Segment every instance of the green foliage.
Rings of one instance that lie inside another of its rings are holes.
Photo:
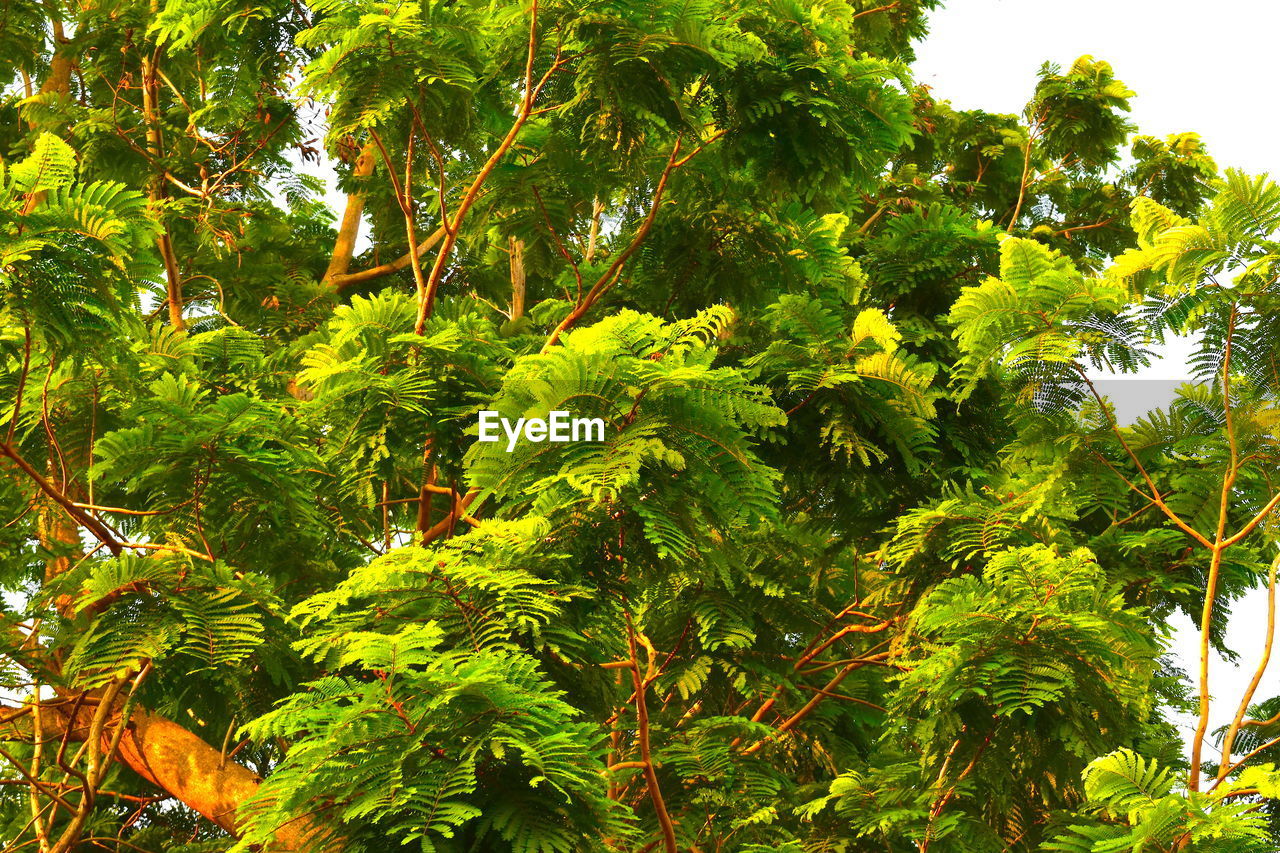
[[[818,300],[788,294],[768,309],[763,319],[774,342],[747,363],[782,388],[788,398],[798,400],[791,413],[811,404],[824,422],[819,433],[833,455],[842,454],[865,464],[886,459],[888,454],[867,433],[874,429],[880,442],[890,443],[909,466],[915,467],[934,434],[929,421],[937,414],[933,404],[940,395],[932,386],[934,367],[899,349],[900,334],[881,309],[863,309],[846,332],[838,315]]]
[[[1197,135],[1131,136],[1128,89],[1100,59],[1043,68],[1019,114],[955,109],[912,81],[907,63],[937,0],[411,2],[175,0],[149,4],[0,1],[0,632],[0,838],[18,850],[357,851],[1001,853],[1274,849],[1280,833],[1274,698],[1214,735],[1232,764],[1187,754],[1176,721],[1223,697],[1177,671],[1164,645],[1176,617],[1206,618],[1203,640],[1226,656],[1230,604],[1273,577],[1280,191],[1270,180],[1217,170]],[[1197,334],[1196,377],[1167,408],[1124,426],[1092,382],[1146,364],[1150,344]],[[574,441],[478,440],[480,411],[509,419],[600,419],[604,432]]]
[[[1140,613],[1128,610],[1118,590],[1100,583],[1103,573],[1087,552],[1078,551],[1061,558],[1041,546],[998,553],[987,564],[980,579],[970,574],[943,582],[921,601],[912,626],[922,642],[917,659],[902,678],[904,700],[931,740],[941,740],[958,729],[972,702],[984,710],[972,718],[989,717],[995,722],[1034,716],[1063,740],[1059,746],[1079,755],[1097,753],[1096,736],[1114,728],[1148,701],[1147,686],[1159,647],[1145,629]],[[1070,695],[1074,704],[1082,699],[1092,711],[1080,718],[1065,700]],[[1060,720],[1032,710],[1058,707],[1066,716]]]
[[[956,327],[955,336],[962,352],[955,375],[962,400],[997,366],[1008,370],[1020,403],[1047,409],[1077,408],[1086,394],[1080,373],[1083,363],[1129,371],[1146,361],[1138,330],[1122,310],[1128,305],[1128,293],[1116,285],[1082,276],[1069,260],[1028,239],[1008,238],[1001,245],[1000,276],[988,278],[982,285],[965,289],[949,315]]]
[[[740,370],[712,367],[717,350],[709,345],[732,321],[730,310],[719,307],[673,325],[628,311],[566,336],[561,347],[517,361],[506,374],[502,391],[494,398],[493,409],[513,422],[561,411],[604,420],[604,440],[538,444],[524,441],[508,452],[506,440],[475,444],[467,457],[469,479],[482,493],[506,500],[510,512],[530,511],[542,515],[572,513],[588,500],[606,513],[625,505],[640,517],[644,535],[660,557],[682,558],[695,550],[697,536],[714,530],[729,538],[734,529],[773,514],[773,473],[759,463],[751,449],[751,435],[785,420],[761,388],[749,384]],[[706,498],[695,505],[686,500],[690,490]]]
[[[333,673],[310,683],[245,729],[255,739],[286,738],[294,744],[249,811],[250,824],[240,847],[264,840],[295,810],[321,800],[334,812],[346,849],[377,849],[384,839],[419,843],[424,850],[451,849],[444,840],[464,834],[522,853],[578,850],[585,835],[597,831],[626,831],[617,823],[616,806],[600,794],[596,769],[603,756],[603,732],[548,684],[535,657],[520,648],[518,637],[554,635],[565,596],[520,565],[533,557],[545,524],[496,524],[432,550],[406,549],[365,566],[333,591],[301,603],[294,611],[309,633],[297,648]]]
[[[1212,182],[1217,176],[1217,167],[1205,150],[1199,135],[1192,133],[1171,134],[1163,140],[1154,137],[1144,136],[1135,137],[1132,144],[1132,152],[1135,159],[1134,180],[1141,186],[1149,187],[1153,197],[1162,199],[1164,204],[1183,216],[1195,213],[1201,201],[1208,193]]]
[[[262,578],[237,574],[224,564],[209,565],[192,559],[161,554],[153,557],[126,556],[92,563],[59,579],[63,588],[83,577],[75,596],[81,603],[78,609],[91,617],[80,634],[68,636],[65,671],[71,682],[95,687],[123,672],[146,663],[188,668],[186,672],[236,667],[250,657],[263,642],[264,616],[279,605]]]
[[[66,142],[47,132],[36,138],[30,155],[8,167],[0,161],[0,282],[7,309],[39,326],[43,335],[64,348],[82,336],[100,335],[112,327],[120,309],[133,302],[136,290],[152,271],[148,244],[156,232],[148,216],[143,195],[115,181],[79,181],[75,152]]]
[[[970,814],[958,809],[940,819],[940,802],[969,800],[1005,831],[1026,831],[1028,816],[1038,808],[1070,805],[1079,794],[1071,779],[1091,756],[1132,735],[1133,723],[1150,708],[1150,686],[1160,648],[1137,611],[1127,608],[1120,590],[1106,586],[1101,569],[1084,550],[1061,557],[1041,545],[995,553],[979,577],[970,574],[944,581],[920,601],[912,617],[892,712],[905,729],[885,734],[886,765],[845,775],[832,784],[828,800],[835,800],[837,813],[850,817],[861,836],[921,841],[957,835],[958,849],[988,849],[994,842]],[[919,765],[892,762],[895,746],[903,736],[920,748]],[[1074,773],[1045,775],[1035,769],[1066,764]],[[1018,783],[1026,773],[1039,779],[1031,792]]]
[[[1097,823],[1070,826],[1070,832],[1043,846],[1045,850],[1091,853],[1106,851],[1230,851],[1242,853],[1269,849],[1271,837],[1256,805],[1238,797],[1244,786],[1228,785],[1204,794],[1175,792],[1171,773],[1154,762],[1124,748],[1093,761],[1083,775],[1090,809],[1097,817]],[[1276,791],[1276,772],[1271,766],[1257,766],[1250,771],[1247,788],[1261,790],[1263,796],[1273,796]]]
[[[162,516],[142,518],[136,528],[159,538],[175,536],[188,547],[224,550],[223,544],[260,538],[284,551],[290,527],[307,518],[314,526],[320,517],[314,504],[316,455],[286,412],[242,392],[212,394],[186,375],[166,373],[146,386],[147,396],[123,413],[129,426],[104,433],[96,443],[95,480],[126,495],[143,494]]]
[[[1056,160],[1074,156],[1087,166],[1102,166],[1115,158],[1115,151],[1133,128],[1119,113],[1128,111],[1128,100],[1135,94],[1116,78],[1109,63],[1085,56],[1076,60],[1066,74],[1048,63],[1042,68],[1033,101],[1044,118],[1038,119],[1045,153]]]

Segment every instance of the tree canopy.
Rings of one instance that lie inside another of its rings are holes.
[[[522,0],[163,0],[2,0],[0,14],[0,848],[4,851],[461,851],[670,853],[1272,851],[1280,839],[1280,692],[1266,676],[1275,632],[1280,355],[1280,185],[1216,166],[1195,133],[1143,137],[1127,116],[1132,93],[1100,58],[1042,67],[1020,115],[956,109],[911,79],[912,48],[939,0]],[[1097,378],[1149,364],[1156,343],[1195,336],[1194,382],[1136,424],[1120,423]],[[480,410],[518,421],[563,412],[605,423],[599,442],[477,442]],[[1265,588],[1271,609],[1254,648],[1224,645],[1233,600]],[[1184,613],[1200,629],[1199,670],[1184,673],[1168,652],[1172,623]],[[1214,681],[1214,653],[1236,657],[1256,674],[1240,697]],[[331,211],[320,165],[335,169],[343,203]],[[1198,721],[1185,745],[1178,716]]]

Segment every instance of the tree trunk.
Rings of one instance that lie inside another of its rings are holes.
[[[115,757],[138,775],[235,836],[242,823],[238,811],[256,794],[261,780],[254,772],[225,756],[194,733],[169,720],[135,705]],[[65,694],[57,700],[46,700],[43,707],[44,739],[54,741],[65,736],[71,742],[83,741],[89,734],[94,705],[87,703],[78,704]],[[276,829],[270,853],[337,853],[343,848],[340,841],[325,842],[320,825],[304,817]],[[29,739],[30,714],[19,708],[0,707],[0,740]],[[124,703],[117,698],[117,715],[101,732],[102,747],[106,752]]]
[[[366,196],[360,192],[353,192],[347,196],[344,210],[332,256],[323,279],[326,283],[332,282],[334,278],[348,273],[359,232]],[[354,166],[352,176],[358,178],[367,177],[373,173],[375,149],[373,143],[367,143],[361,151]]]
[[[70,94],[70,80],[73,67],[73,58],[65,34],[63,22],[59,17],[52,17],[51,24],[54,46],[53,54],[50,61],[49,72],[39,90],[41,94],[53,93]]]
[[[230,833],[237,834],[237,811],[257,792],[260,780],[251,770],[235,762],[227,760],[222,753],[191,732],[169,720],[142,709],[137,709],[132,714],[127,732],[120,744],[119,759],[146,780],[177,797],[184,805],[198,812]],[[310,840],[317,835],[317,828],[308,821],[299,820],[277,829],[274,850],[284,853],[312,853],[327,848],[313,845]]]
[[[510,319],[515,320],[523,316],[525,311],[526,279],[523,255],[524,243],[513,235],[509,240],[509,263],[512,291]]]
[[[144,53],[142,60],[142,111],[146,130],[147,150],[154,172],[149,195],[153,203],[162,201],[166,196],[164,180],[164,166],[160,159],[163,155],[163,144],[159,106],[159,87],[155,58]],[[161,234],[157,239],[157,248],[166,270],[166,298],[170,323],[176,329],[185,330],[185,322],[182,315],[183,304],[182,279],[167,226],[161,221]]]

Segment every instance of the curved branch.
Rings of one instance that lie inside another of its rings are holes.
[[[392,261],[354,273],[346,273],[330,276],[327,280],[336,291],[340,293],[353,286],[398,272],[409,267],[413,259],[413,253],[408,253]],[[445,235],[445,227],[441,226],[429,236],[418,242],[417,254],[419,258],[437,245]]]

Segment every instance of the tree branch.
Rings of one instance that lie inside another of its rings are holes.
[[[595,303],[615,282],[624,264],[637,250],[651,229],[671,173],[676,166],[682,142],[678,138],[657,183],[649,212],[637,230],[631,241],[579,301],[575,307],[553,331],[541,349],[542,354],[546,352],[559,341],[560,336],[586,314]],[[688,161],[686,157],[681,163]]]
[[[412,253],[408,253],[392,261],[354,273],[345,273],[328,277],[329,284],[340,293],[356,285],[395,273],[409,267],[414,259]],[[444,226],[440,226],[432,234],[417,243],[417,256],[420,258],[439,243],[446,233]]]
[[[427,318],[431,316],[437,291],[444,273],[446,263],[458,239],[459,231],[465,217],[478,197],[484,183],[516,140],[521,130],[533,113],[534,102],[548,80],[565,62],[558,54],[550,67],[535,85],[533,78],[533,68],[537,45],[538,0],[533,0],[532,5],[524,81],[524,94],[514,122],[505,136],[487,160],[462,197],[455,212],[426,283],[425,292],[421,298],[415,328],[416,334],[423,335]]]
[[[1199,719],[1192,741],[1188,785],[1190,792],[1199,791],[1203,743],[1208,729],[1211,699],[1210,692],[1210,666],[1211,630],[1223,555],[1228,546],[1226,533],[1231,493],[1239,473],[1239,455],[1231,403],[1231,370],[1233,334],[1237,318],[1238,306],[1233,303],[1228,319],[1221,372],[1225,412],[1225,428],[1229,446],[1229,461],[1223,475],[1219,501],[1219,516],[1212,548],[1200,625],[1201,634],[1199,668]],[[1230,761],[1230,755],[1223,754],[1224,761]]]
[[[122,554],[123,546],[106,526],[90,514],[80,508],[68,497],[42,475],[21,456],[14,447],[7,442],[0,442],[0,455],[7,457],[47,495],[78,523],[88,530],[116,556]]]
[[[649,682],[640,674],[636,633],[629,613],[624,613],[628,632],[629,663],[633,681],[637,718],[637,739],[640,751],[640,761],[648,790],[661,830],[667,853],[677,853],[677,842],[673,823],[667,810],[652,761],[650,745],[650,727],[646,696]]]
[[[180,725],[142,708],[135,708],[122,726],[124,700],[113,701],[97,730],[105,761],[116,748],[115,758],[150,783],[234,835],[240,830],[239,811],[257,792],[260,782],[255,773],[238,763],[226,760],[220,751]],[[93,737],[93,717],[105,704],[101,701],[78,704],[66,696],[41,703],[54,730],[45,732],[83,741]],[[274,850],[284,853],[338,853],[342,844],[316,845],[316,841],[326,835],[318,824],[301,818],[276,830]],[[0,707],[0,738],[20,719],[31,713],[29,708]]]
[[[1270,662],[1275,637],[1276,621],[1276,599],[1277,573],[1280,568],[1280,555],[1271,562],[1268,586],[1268,614],[1263,653],[1252,678],[1238,706],[1236,714],[1223,739],[1221,752],[1222,758],[1216,780],[1221,781],[1233,768],[1231,764],[1231,756],[1236,736],[1242,726],[1250,704]]]

